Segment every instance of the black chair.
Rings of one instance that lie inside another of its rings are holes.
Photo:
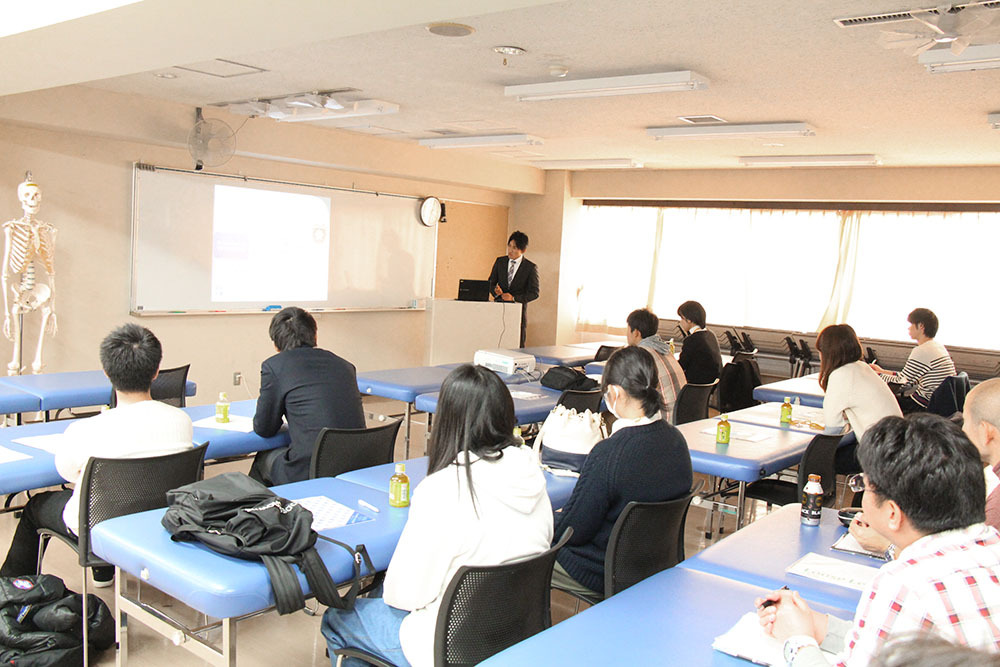
[[[864,359],[866,363],[872,364],[873,363],[877,363],[877,356],[876,351],[871,347],[869,346],[865,348],[866,352]]]
[[[80,565],[83,570],[82,601],[84,665],[88,665],[88,637],[87,568],[110,566],[106,562],[94,555],[91,549],[90,531],[100,522],[121,516],[166,507],[166,491],[197,481],[201,477],[204,459],[208,443],[169,455],[137,458],[89,458],[80,483],[78,540],[47,529],[39,529],[39,550],[37,570],[40,574],[43,560],[50,538],[57,537],[78,552]]]
[[[801,502],[803,488],[807,482],[809,474],[820,474],[824,489],[823,504],[828,507],[833,505],[836,498],[836,477],[834,464],[836,452],[841,440],[840,435],[816,435],[809,444],[798,466],[798,475],[796,484],[788,480],[766,479],[749,484],[746,489],[746,497],[764,501],[769,505],[780,505]]]
[[[190,364],[170,369],[161,369],[153,381],[150,389],[151,397],[155,400],[163,402],[176,407],[186,407],[186,383]],[[112,389],[109,405],[113,409],[117,404],[117,393]]]
[[[743,340],[743,347],[744,351],[755,351],[758,349],[757,346],[746,331],[740,333]]]
[[[601,345],[598,349],[594,359],[595,362],[606,361],[616,350],[622,349],[621,346],[615,346]]]
[[[724,331],[730,350],[730,354],[734,355],[738,352],[743,350],[742,344],[737,336],[732,332],[726,330]]]
[[[605,555],[605,578],[603,596],[595,599],[588,596],[569,593],[592,605],[612,596],[652,575],[675,566],[685,558],[684,537],[687,510],[693,497],[700,491],[704,483],[700,481],[687,495],[669,501],[657,502],[629,502],[613,525]]]
[[[320,431],[315,444],[310,465],[310,479],[321,477],[335,477],[343,473],[392,462],[397,435],[401,424],[401,420],[392,420],[385,425],[362,429],[347,429],[325,428]]]
[[[799,377],[799,367],[801,364],[801,353],[797,345],[791,336],[785,336],[784,341],[789,351],[790,377]]]
[[[966,396],[971,389],[971,385],[967,373],[963,372],[946,378],[932,394],[928,406],[928,412],[949,418],[955,414],[963,411]]]
[[[812,351],[806,340],[800,338],[799,345],[801,355],[802,363],[800,367],[800,375],[809,375],[812,371]]]
[[[574,390],[570,389],[564,390],[557,401],[557,405],[562,405],[569,409],[574,409],[578,412],[583,412],[589,409],[591,412],[596,414],[600,412],[600,407],[603,395],[599,388],[591,390]]]
[[[684,385],[678,394],[674,409],[673,425],[679,425],[707,418],[709,398],[720,381],[716,380],[709,384],[700,384],[688,383]]]
[[[475,665],[497,653],[551,626],[550,586],[552,572],[558,551],[571,537],[572,528],[568,528],[555,546],[538,555],[494,566],[464,566],[458,569],[444,593],[438,614],[434,642],[434,666],[441,667]],[[345,648],[333,651],[335,655],[356,658],[381,667],[396,666],[362,650]]]

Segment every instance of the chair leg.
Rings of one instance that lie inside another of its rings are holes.
[[[39,537],[39,544],[36,570],[36,574],[41,574],[42,570],[42,563],[51,535],[41,534]]]
[[[87,568],[83,567],[82,570],[83,577],[82,582],[82,615],[83,663],[83,667],[88,667],[89,663],[89,628],[88,601]]]

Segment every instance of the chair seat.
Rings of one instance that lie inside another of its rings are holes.
[[[388,662],[375,655],[360,649],[354,648],[343,648],[334,650],[334,655],[341,656],[348,658],[353,658],[362,660],[377,667],[397,667],[394,663]]]
[[[785,480],[771,479],[765,479],[748,485],[746,492],[746,497],[764,501],[770,504],[779,505],[791,504],[799,502],[797,495],[797,483]]]

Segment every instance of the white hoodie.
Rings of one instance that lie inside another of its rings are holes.
[[[550,547],[553,530],[553,517],[544,477],[531,450],[526,447],[507,447],[498,461],[479,460],[473,455],[471,468],[475,495],[475,508],[469,492],[465,468],[454,464],[425,478],[413,495],[408,520],[389,566],[384,584],[384,601],[392,607],[412,612],[403,620],[400,630],[401,645],[406,658],[415,667],[433,664],[434,631],[442,595],[459,567],[466,565],[493,565],[542,552]]]

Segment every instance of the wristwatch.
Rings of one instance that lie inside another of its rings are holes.
[[[888,562],[895,560],[897,548],[894,544],[890,543],[884,553],[884,559]]]
[[[818,647],[818,643],[813,637],[806,635],[794,635],[785,641],[783,647],[783,655],[786,665],[791,666],[800,650],[808,646],[813,646]]]

